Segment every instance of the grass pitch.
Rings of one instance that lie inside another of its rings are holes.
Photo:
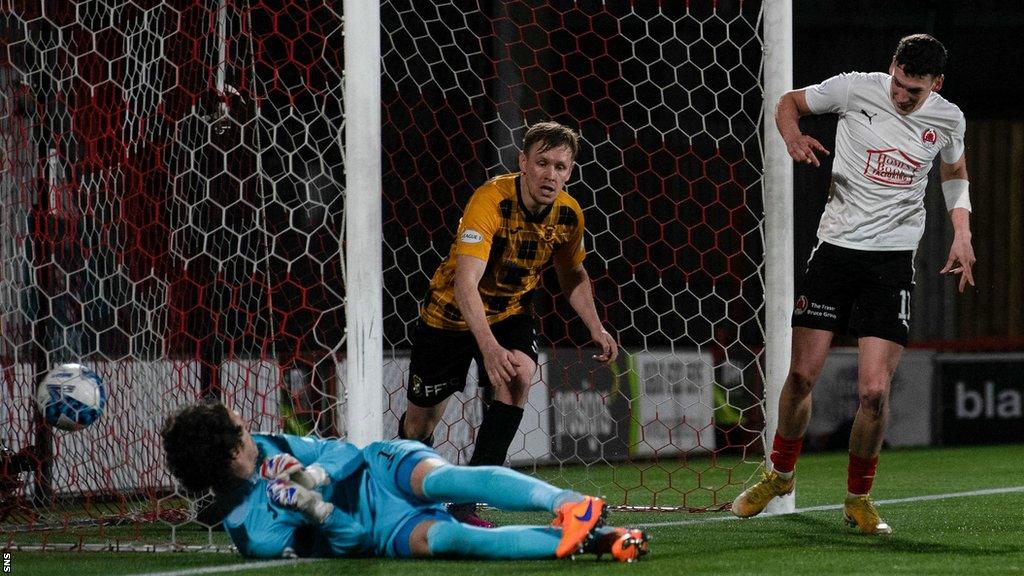
[[[727,514],[617,513],[610,518],[615,525],[645,525],[652,535],[651,554],[636,564],[626,565],[585,557],[572,561],[494,562],[366,559],[271,563],[247,561],[234,554],[190,553],[163,553],[9,552],[10,575],[114,575],[172,573],[176,575],[213,574],[336,575],[346,573],[397,576],[431,573],[488,575],[514,572],[518,575],[642,573],[649,576],[685,574],[914,574],[1024,574],[1024,445],[884,451],[873,493],[882,516],[893,526],[894,534],[887,537],[866,537],[851,531],[842,524],[840,507],[845,491],[846,454],[807,454],[798,464],[797,514],[737,520]],[[545,515],[485,512],[484,516],[503,524],[547,522]],[[597,470],[539,471],[563,485],[578,473],[584,482],[601,482]],[[658,492],[657,479],[644,478],[644,487]],[[621,476],[625,471],[608,471],[609,477]],[[612,500],[617,500],[613,488],[605,491]]]

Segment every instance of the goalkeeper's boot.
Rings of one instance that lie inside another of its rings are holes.
[[[620,562],[632,563],[640,557],[647,554],[649,537],[642,529],[630,529],[618,527],[607,527],[595,530],[594,537],[588,539],[585,543],[583,552],[595,554],[599,558],[605,554],[611,554],[613,558]]]
[[[474,503],[461,504],[451,503],[447,505],[447,512],[459,522],[472,526],[482,528],[493,528],[495,525],[491,522],[485,520],[477,514],[477,505]]]
[[[731,508],[732,513],[736,516],[742,518],[752,517],[762,512],[771,500],[776,497],[783,496],[792,492],[795,485],[795,475],[787,480],[780,478],[777,472],[764,470],[762,474],[762,478],[758,483],[744,491],[733,501]]]
[[[556,557],[563,558],[582,552],[588,540],[596,537],[594,530],[603,525],[607,515],[605,504],[602,499],[586,495],[582,501],[566,503],[559,507],[552,525],[562,529],[562,536],[556,550]]]
[[[844,506],[844,520],[850,527],[857,527],[862,534],[885,535],[893,533],[891,527],[881,519],[873,503],[868,495],[853,497],[847,497]]]

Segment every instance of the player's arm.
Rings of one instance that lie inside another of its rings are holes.
[[[816,139],[801,132],[798,121],[800,117],[812,114],[806,100],[806,89],[788,91],[780,99],[776,108],[776,124],[779,132],[786,144],[789,154],[795,161],[820,166],[816,152],[828,155],[829,151]]]
[[[279,558],[290,554],[304,556],[323,551],[311,550],[315,540],[308,534],[298,531],[304,527],[315,527],[317,534],[315,541],[324,542],[329,546],[331,556],[342,556],[365,548],[365,538],[367,531],[349,514],[324,501],[318,491],[306,489],[292,482],[279,480],[268,483],[266,490],[269,507],[252,504],[243,523],[239,525],[232,522],[230,516],[225,522],[228,533],[243,555],[256,558]]]
[[[358,523],[354,517],[336,508],[329,518],[324,522],[319,531],[330,548],[330,556],[344,556],[356,553],[366,548],[365,538],[368,533],[364,526]]]
[[[296,530],[307,522],[300,514],[289,513],[271,513],[265,505],[260,505],[250,500],[245,502],[229,514],[223,522],[226,531],[238,550],[243,556],[251,558],[281,558],[290,549],[294,550]]]
[[[594,300],[591,280],[583,264],[573,266],[555,266],[559,283],[563,293],[571,305],[590,332],[591,338],[601,349],[601,353],[593,357],[600,362],[610,362],[616,360],[618,353],[618,346],[615,340],[603,327],[598,316]]]
[[[512,352],[501,346],[496,339],[487,321],[485,309],[479,291],[479,284],[486,268],[486,262],[479,258],[465,254],[458,254],[456,262],[454,285],[454,292],[456,303],[483,356],[486,371],[492,383],[501,383],[507,385],[515,375],[517,363]]]
[[[360,468],[363,462],[362,451],[352,444],[334,439],[324,439],[281,434],[267,437],[265,449],[270,456],[261,464],[261,475],[270,480],[290,480],[310,489],[344,479]]]
[[[292,540],[294,536],[294,528],[280,528],[257,535],[252,534],[247,526],[235,526],[233,527],[226,527],[226,531],[241,555],[248,558],[258,558],[262,559],[283,558],[286,550],[291,548]]]
[[[962,293],[968,283],[974,287],[972,267],[975,262],[975,255],[972,245],[969,219],[971,208],[969,193],[969,183],[965,157],[962,153],[959,160],[951,164],[940,159],[940,178],[945,199],[954,231],[954,237],[947,261],[939,274],[949,274],[960,275],[959,290]]]

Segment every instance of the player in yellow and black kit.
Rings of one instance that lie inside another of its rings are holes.
[[[571,174],[580,143],[574,130],[553,122],[542,122],[529,127],[519,159],[520,173],[496,176],[474,192],[460,222],[455,243],[433,277],[414,336],[407,393],[410,406],[400,420],[399,436],[428,443],[450,395],[464,388],[470,361],[476,358],[482,386],[489,387],[491,397],[478,432],[470,465],[503,465],[522,417],[528,390],[537,366],[538,348],[535,321],[524,306],[523,298],[537,286],[543,267],[552,259],[562,290],[602,351],[593,358],[604,363],[613,361],[619,352],[615,340],[602,326],[595,308],[590,278],[582,265],[585,255],[583,244],[584,218],[578,203],[563,188]],[[450,510],[457,518],[476,525],[491,526],[476,515],[472,507]]]

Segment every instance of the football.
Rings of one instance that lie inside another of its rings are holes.
[[[36,392],[35,400],[46,422],[51,425],[60,429],[70,431],[79,430],[92,424],[101,416],[106,404],[106,391],[101,378],[95,372],[80,364],[60,364],[49,372],[39,386]]]

